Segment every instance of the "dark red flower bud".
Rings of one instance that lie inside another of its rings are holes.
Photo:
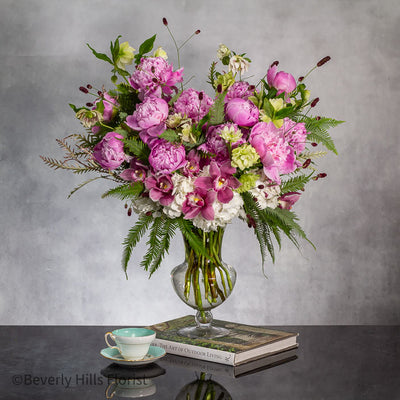
[[[248,88],[249,91],[254,91],[255,90],[255,86],[253,85],[249,85]]]
[[[304,80],[304,76],[300,76],[298,79],[299,82],[302,82]]]
[[[130,216],[132,215],[132,210],[130,207],[127,212],[127,215]]]
[[[255,197],[253,197],[253,200],[254,202],[258,202],[258,199]]]
[[[86,102],[86,106],[89,107],[93,107],[93,103],[88,102],[87,104]]]
[[[89,84],[88,83],[86,87],[89,89],[92,89],[92,85]]]
[[[151,67],[151,72],[154,73],[156,72],[154,71],[156,71],[154,66]]]
[[[150,216],[153,214],[151,213],[153,212],[149,211],[145,213],[146,216]]]
[[[79,90],[84,93],[88,93],[88,89],[82,86],[81,87],[80,85]]]
[[[308,159],[303,163],[302,168],[306,168],[310,165],[311,161],[310,157],[309,159]]]
[[[325,173],[319,173],[318,176],[320,178],[324,178],[328,175]]]
[[[261,184],[259,186],[258,184],[258,189],[262,190],[262,188],[263,190],[265,186]]]
[[[204,93],[203,92],[199,92],[198,97],[200,101],[202,101],[204,97]]]
[[[218,93],[222,93],[222,84],[218,84],[217,87],[217,91]]]
[[[313,142],[310,144],[314,147],[315,147],[319,144],[314,142]]]
[[[329,56],[327,56],[323,58],[317,63],[317,67],[320,67],[329,61],[332,58]]]
[[[162,20],[163,24],[166,26],[168,26],[168,22],[166,18],[164,17]]]
[[[315,107],[318,102],[319,102],[319,98],[318,97],[316,98],[312,101],[310,106],[313,107]]]
[[[196,36],[197,35],[200,34],[201,31],[199,29],[195,31]]]
[[[320,116],[316,116],[315,119],[316,120],[320,120],[322,118]]]
[[[270,67],[277,66],[279,65],[279,61],[274,61],[271,65]]]
[[[158,82],[157,78],[153,78],[152,80],[155,84],[156,83]]]
[[[98,91],[97,93],[100,97],[101,96],[103,95],[102,91]]]
[[[124,208],[127,209],[128,208],[128,204],[125,203]]]

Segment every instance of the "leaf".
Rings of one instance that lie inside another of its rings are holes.
[[[225,108],[225,104],[224,100],[226,95],[226,92],[220,94],[210,109],[209,113],[210,117],[210,125],[218,125],[224,122],[225,114],[224,112]]]
[[[304,188],[305,184],[311,180],[312,174],[311,174],[307,176],[306,175],[302,175],[296,176],[284,182],[282,182],[281,187],[281,192],[282,194],[290,192],[295,192],[300,190]]]
[[[140,45],[139,49],[138,54],[135,55],[135,62],[138,63],[139,63],[143,55],[149,52],[153,49],[154,42],[156,38],[156,35],[155,35],[150,38],[146,40]]]
[[[148,229],[149,226],[153,219],[152,215],[147,215],[143,214],[145,215],[140,216],[138,220],[134,226],[129,230],[128,234],[123,243],[124,249],[123,248],[122,266],[127,278],[128,278],[127,273],[127,269],[128,263],[131,257],[133,248],[138,244]]]
[[[94,55],[99,59],[107,62],[113,65],[113,61],[105,54],[103,53],[99,53],[95,50],[87,43],[87,45]]]
[[[183,235],[187,240],[194,251],[200,254],[209,259],[211,258],[207,251],[204,247],[202,239],[194,233],[195,229],[192,222],[188,220],[186,220],[182,217],[176,219],[177,224]]]
[[[333,141],[329,134],[327,130],[332,127],[334,127],[344,122],[344,121],[335,120],[331,118],[322,117],[318,119],[307,117],[300,121],[305,123],[305,127],[308,132],[310,132],[307,137],[307,139],[323,144],[327,149],[337,154],[338,154]]]
[[[115,197],[121,200],[124,200],[134,198],[140,195],[142,192],[144,188],[143,183],[139,182],[135,182],[131,183],[125,184],[109,190],[100,197],[104,198],[111,197]]]
[[[128,138],[130,139],[125,139],[124,142],[129,151],[137,158],[142,161],[147,163],[148,165],[148,159],[150,152],[150,150],[147,145],[140,141],[134,138]]]
[[[161,138],[162,138],[167,141],[170,142],[174,143],[179,141],[180,140],[179,136],[175,131],[171,129],[168,129],[158,136]]]
[[[69,105],[74,112],[76,113],[79,111],[79,107],[78,109],[74,104],[70,103],[69,104]]]
[[[119,36],[115,39],[114,44],[112,41],[110,44],[110,49],[112,56],[114,64],[119,54],[119,50],[120,46],[119,43],[119,39],[121,36],[122,35],[117,35]]]

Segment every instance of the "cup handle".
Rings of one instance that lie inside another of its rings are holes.
[[[105,391],[105,395],[107,399],[111,399],[115,394],[116,381],[112,381],[108,386]],[[110,391],[112,388],[112,392],[110,394]]]
[[[108,341],[108,337],[109,335],[114,342],[115,340],[115,336],[111,333],[113,332],[107,332],[105,335],[105,341],[109,348],[116,349],[119,351],[121,350],[116,346],[112,346]]]

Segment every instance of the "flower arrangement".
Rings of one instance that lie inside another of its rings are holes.
[[[328,151],[337,152],[327,130],[342,122],[331,118],[309,115],[320,99],[311,97],[305,85],[307,74],[297,80],[289,73],[279,70],[277,60],[267,68],[265,76],[251,84],[245,76],[252,61],[244,54],[239,54],[221,44],[217,52],[218,61],[212,61],[208,76],[211,89],[209,93],[184,85],[184,70],[180,65],[180,51],[191,37],[179,46],[164,19],[164,24],[170,32],[178,54],[178,68],[174,70],[165,50],[160,47],[154,50],[155,35],[142,43],[137,51],[126,42],[120,43],[120,36],[110,44],[111,55],[100,53],[88,45],[94,56],[112,65],[112,89],[96,89],[91,85],[81,86],[80,91],[94,98],[81,107],[70,105],[78,119],[86,130],[86,134],[74,134],[56,141],[66,153],[63,160],[41,157],[53,169],[66,169],[78,174],[94,172],[99,175],[80,184],[72,193],[98,178],[114,181],[117,185],[103,194],[102,198],[113,196],[123,201],[128,214],[138,213],[137,220],[125,239],[122,264],[125,272],[133,249],[147,232],[148,248],[141,264],[151,275],[160,265],[169,248],[171,239],[178,229],[182,232],[193,267],[186,277],[186,289],[196,282],[196,268],[201,267],[206,278],[206,294],[210,303],[225,295],[231,285],[230,279],[224,280],[222,289],[213,285],[217,271],[223,277],[226,272],[219,258],[223,230],[235,217],[241,218],[254,232],[260,245],[263,266],[268,253],[275,258],[273,237],[280,247],[283,233],[298,247],[298,237],[308,240],[291,208],[300,198],[305,185],[327,176],[317,171],[316,160]],[[309,72],[325,64],[331,57],[325,57]],[[127,67],[133,63],[134,67],[129,73]],[[319,145],[324,146],[324,150],[315,149]]]

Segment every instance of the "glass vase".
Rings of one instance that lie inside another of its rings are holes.
[[[182,301],[197,311],[195,316],[196,326],[183,328],[178,331],[180,335],[193,338],[214,338],[224,336],[230,332],[226,329],[212,324],[213,318],[211,310],[224,302],[230,296],[236,281],[236,273],[235,269],[221,260],[221,251],[224,232],[222,227],[215,231],[205,232],[200,229],[195,229],[193,233],[202,239],[204,252],[200,252],[193,248],[187,239],[183,236],[185,249],[185,261],[173,269],[171,273],[172,283],[175,291]]]

